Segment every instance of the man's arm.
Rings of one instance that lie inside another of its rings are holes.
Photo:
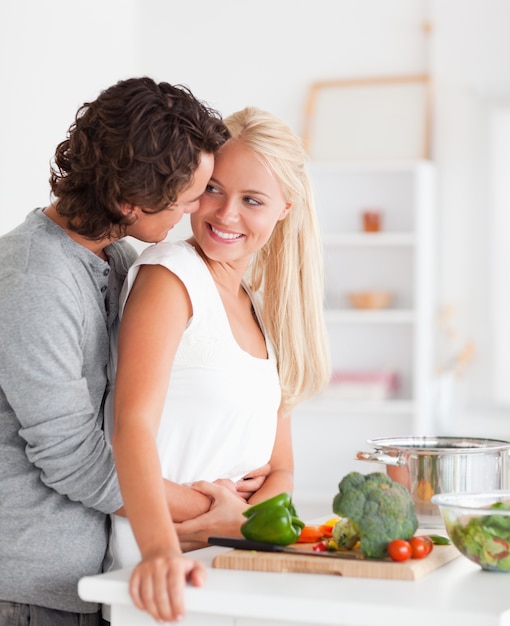
[[[3,279],[0,288],[0,323],[3,335],[0,356],[0,384],[20,424],[19,434],[26,442],[26,454],[29,461],[39,468],[41,480],[49,487],[73,500],[107,513],[117,509],[122,503],[111,452],[101,427],[101,395],[94,401],[90,395],[89,382],[83,375],[83,316],[75,292],[53,276],[15,273]],[[102,383],[103,372],[99,371],[98,388]]]

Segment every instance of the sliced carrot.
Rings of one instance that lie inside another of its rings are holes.
[[[300,543],[316,543],[324,537],[323,531],[321,526],[316,526],[306,525],[302,528],[300,536],[297,542]]]
[[[331,538],[332,534],[333,526],[325,524],[319,526],[319,530],[320,529],[322,533],[322,537],[327,538]]]

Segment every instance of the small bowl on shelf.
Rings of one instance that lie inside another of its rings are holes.
[[[384,309],[389,307],[393,300],[393,293],[386,291],[366,291],[364,292],[349,292],[347,295],[349,301],[352,306],[357,309]]]
[[[438,506],[448,535],[461,554],[485,570],[503,572],[510,572],[510,490],[495,490],[486,492],[446,493],[433,495],[431,502]]]

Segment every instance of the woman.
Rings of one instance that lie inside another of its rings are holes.
[[[179,548],[173,518],[182,542],[205,543],[210,534],[238,535],[246,506],[293,488],[293,466],[290,413],[299,402],[320,390],[330,377],[322,310],[322,274],[321,251],[310,183],[305,170],[305,155],[299,139],[276,117],[255,108],[247,108],[224,120],[232,136],[218,153],[211,180],[191,221],[193,236],[186,242],[158,244],[144,251],[130,271],[121,300],[124,309],[119,336],[117,376],[115,384],[113,446],[125,508],[131,527],[125,519],[114,516],[111,543],[114,567],[131,565],[143,558],[133,573],[131,590],[136,603],[157,618],[168,620],[167,573]],[[246,500],[236,492],[235,483],[251,469],[269,463],[271,469],[261,488]]]

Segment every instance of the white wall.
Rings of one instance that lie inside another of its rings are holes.
[[[196,94],[226,114],[250,104],[269,109],[282,117],[297,131],[301,131],[307,89],[313,81],[344,76],[373,75],[422,72],[425,68],[426,57],[421,26],[425,9],[425,0],[262,0],[252,3],[235,0],[195,0],[188,2],[167,2],[163,0],[147,0],[143,3],[142,22],[144,31],[143,68],[159,78],[188,84]]]
[[[141,46],[138,12],[140,2],[136,0],[4,0],[0,5],[0,233],[6,232],[20,222],[31,209],[49,203],[49,163],[57,144],[63,140],[78,108],[84,101],[95,98],[99,91],[120,79],[140,72]]]
[[[510,108],[510,0],[432,0],[431,13],[434,29],[431,39],[430,69],[435,82],[435,114],[434,155],[439,174],[438,212],[440,257],[438,263],[438,304],[454,306],[454,331],[461,337],[474,340],[475,358],[460,383],[460,392],[466,404],[472,407],[488,407],[495,404],[493,384],[493,342],[499,343],[500,339],[491,335],[491,318],[490,267],[493,262],[494,243],[490,236],[492,217],[491,195],[489,187],[489,131],[490,107],[503,100]]]

